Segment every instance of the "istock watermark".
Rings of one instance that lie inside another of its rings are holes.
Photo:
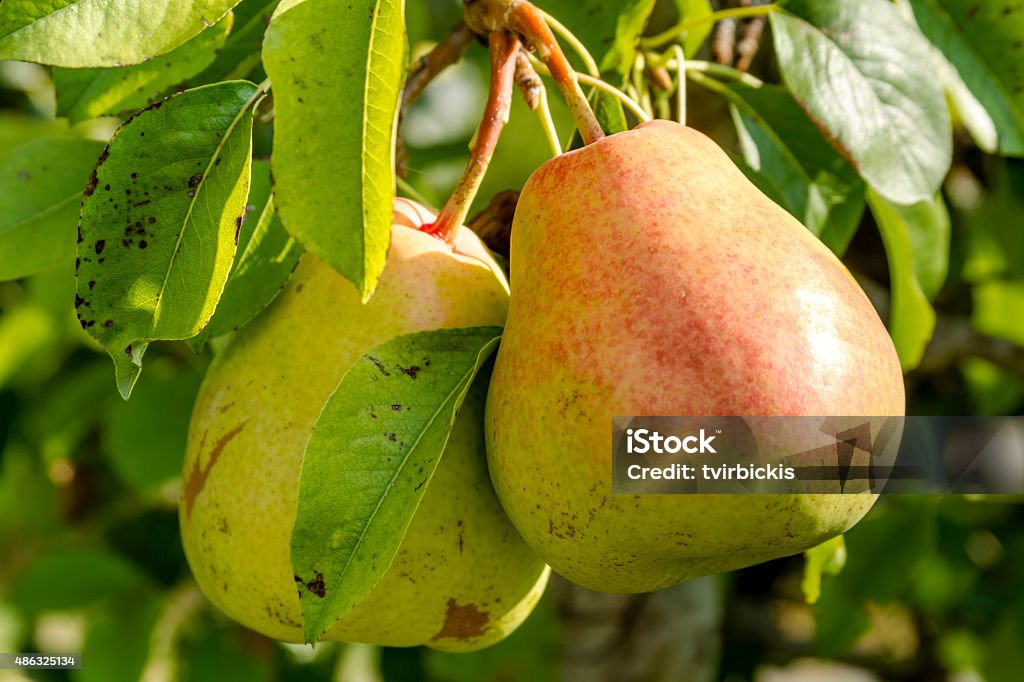
[[[614,493],[637,494],[794,494],[927,493],[1024,494],[1024,417],[886,416],[773,417],[638,417],[614,417],[612,427],[612,477]]]

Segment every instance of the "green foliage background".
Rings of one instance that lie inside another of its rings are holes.
[[[82,671],[33,673],[30,679],[95,681],[151,679],[204,680],[556,680],[564,622],[550,595],[517,633],[495,648],[467,655],[330,644],[307,647],[281,645],[234,625],[204,601],[190,577],[177,533],[177,488],[191,404],[218,339],[197,355],[185,342],[157,343],[148,351],[144,375],[127,403],[115,391],[109,358],[74,318],[74,209],[95,155],[129,112],[176,90],[226,79],[263,80],[259,41],[275,2],[244,0],[231,14],[178,47],[163,66],[73,70],[0,60],[0,166],[47,174],[54,163],[72,178],[52,178],[60,208],[34,220],[40,234],[66,234],[68,245],[43,267],[34,261],[34,241],[1,241],[33,197],[17,190],[18,172],[0,178],[0,397],[0,651],[82,651],[88,664]],[[755,181],[841,254],[886,316],[907,370],[908,414],[1020,414],[1024,408],[1024,169],[1021,153],[1019,72],[999,65],[1012,59],[999,50],[1024,40],[1019,18],[999,19],[1004,2],[985,3],[999,34],[990,41],[971,33],[967,3],[935,0],[873,1],[876,14],[910,17],[961,73],[977,77],[945,87],[952,109],[952,149],[912,149],[897,139],[880,160],[871,149],[852,148],[860,175],[820,138],[788,93],[826,122],[850,117],[821,98],[820,67],[786,64],[785,24],[847,21],[842,2],[790,2],[791,15],[771,20],[780,59],[772,60],[767,39],[753,70],[774,86],[754,92],[740,84],[690,83],[689,121],[729,148]],[[932,497],[885,498],[846,538],[846,563],[837,573],[833,556],[784,559],[722,577],[726,610],[721,678],[741,680],[807,657],[844,661],[901,680],[968,672],[995,682],[1018,679],[1024,658],[1024,508],[1015,498]],[[486,91],[486,52],[475,49],[433,84],[406,117],[403,129],[411,186],[439,207],[460,175]],[[649,36],[674,24],[679,8],[693,18],[707,9],[704,2],[551,2],[537,3],[565,21],[593,51],[610,81],[626,82],[635,29],[650,10]],[[476,208],[502,189],[517,188],[548,155],[536,117],[517,99]],[[416,56],[460,18],[460,6],[452,0],[426,0],[406,6],[410,50]],[[931,105],[925,119],[897,122],[881,102],[876,124],[910,136],[951,125]],[[943,180],[936,199],[916,186],[891,186],[886,171],[912,175],[915,162]],[[258,161],[269,157],[273,122],[257,108],[252,153]],[[255,181],[245,228],[252,231],[263,207]],[[564,106],[553,100],[555,122],[564,135],[572,126]],[[906,88],[921,88],[922,76],[908,66]],[[804,599],[820,577],[820,597],[812,607]],[[688,52],[704,38],[693,31],[685,38]],[[946,80],[948,69],[918,65]],[[23,679],[0,670],[0,681]],[[90,88],[109,96],[90,100]],[[278,225],[277,245],[288,242]]]

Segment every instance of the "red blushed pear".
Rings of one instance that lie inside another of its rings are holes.
[[[420,230],[435,217],[420,205],[397,199],[388,262],[373,297],[365,305],[351,283],[310,253],[304,254],[284,291],[258,317],[242,328],[213,360],[193,410],[184,468],[180,517],[184,549],[198,585],[212,602],[238,622],[265,635],[285,641],[302,641],[301,612],[290,560],[290,536],[295,520],[300,470],[304,449],[321,409],[349,367],[366,351],[396,336],[431,329],[503,324],[507,311],[508,291],[505,276],[473,232],[460,226],[451,244]],[[484,386],[478,380],[465,398],[447,445],[392,565],[368,594],[329,628],[324,639],[395,646],[423,645],[444,650],[465,651],[491,645],[511,633],[531,612],[546,586],[548,569],[520,538],[505,515],[489,483],[483,449]]]
[[[504,507],[524,538],[558,573],[588,588],[612,592],[642,592],[661,588],[698,576],[739,568],[805,550],[850,528],[870,509],[876,497],[870,494],[714,495],[613,495],[611,489],[612,417],[632,415],[871,415],[904,415],[903,375],[890,337],[862,290],[837,258],[789,214],[756,189],[713,141],[696,131],[671,122],[653,121],[546,162],[528,180],[517,206],[511,239],[511,308],[488,396],[486,430],[492,479]]]

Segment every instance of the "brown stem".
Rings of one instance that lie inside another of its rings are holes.
[[[412,71],[407,79],[402,93],[401,108],[403,112],[421,95],[429,83],[447,67],[457,62],[474,39],[474,34],[463,21],[452,28],[448,35],[427,54],[421,57],[412,68]]]
[[[429,53],[419,58],[412,67],[403,89],[399,113],[399,133],[396,142],[396,168],[399,176],[405,177],[407,157],[400,133],[402,120],[406,111],[422,94],[428,85],[446,68],[457,62],[476,36],[463,21],[452,28],[445,38],[432,48]]]
[[[575,72],[540,12],[527,0],[463,0],[467,25],[476,32],[485,35],[494,31],[510,30],[518,34],[528,46],[532,48],[548,68],[554,81],[564,98],[586,145],[604,137],[604,133],[579,84]]]
[[[491,58],[491,74],[490,89],[484,113],[471,152],[469,162],[462,177],[439,214],[434,224],[423,229],[442,238],[449,243],[454,243],[459,227],[463,224],[485,174],[501,132],[507,119],[511,103],[517,52],[519,48],[518,38],[502,31],[490,32],[488,39]]]

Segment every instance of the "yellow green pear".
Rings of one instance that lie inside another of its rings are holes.
[[[413,203],[397,199],[391,245],[386,267],[372,299],[364,306],[354,286],[312,254],[305,254],[283,292],[258,317],[241,329],[211,364],[194,408],[183,473],[180,516],[184,548],[195,578],[207,597],[234,620],[273,639],[302,641],[300,605],[290,561],[290,534],[295,521],[300,467],[304,448],[322,407],[347,370],[362,353],[398,335],[432,329],[504,324],[509,293],[503,273],[471,230],[462,227],[453,246],[417,228],[433,220],[433,215]],[[324,639],[394,646],[425,645],[442,650],[463,651],[485,647],[503,639],[529,615],[547,585],[548,569],[523,541],[502,510],[487,476],[482,423],[485,387],[478,381],[466,397],[446,448],[392,564],[374,588],[327,631]]]
[[[617,495],[612,493],[612,418],[618,416],[903,416],[904,390],[899,362],[889,335],[862,290],[839,260],[794,218],[756,189],[713,141],[695,130],[667,121],[654,121],[550,160],[531,175],[518,201],[511,237],[511,305],[488,396],[486,430],[492,480],[505,509],[527,542],[560,574],[590,589],[626,593],[656,590],[690,578],[733,569],[800,552],[842,532],[862,518],[876,500],[872,494],[706,495]]]

